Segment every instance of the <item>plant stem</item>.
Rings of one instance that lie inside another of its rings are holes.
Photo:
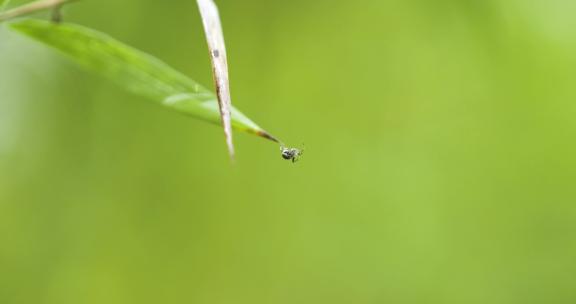
[[[0,22],[3,22],[12,19],[42,11],[47,10],[54,9],[58,9],[62,6],[68,3],[73,2],[79,0],[40,0],[20,6],[0,14]]]
[[[52,9],[52,13],[51,18],[54,23],[60,23],[62,20],[62,10],[63,4],[56,6]]]

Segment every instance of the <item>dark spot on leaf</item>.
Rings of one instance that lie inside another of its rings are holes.
[[[278,143],[280,142],[279,140],[270,134],[264,131],[258,131],[257,134],[258,135],[262,137]]]
[[[213,50],[212,53],[215,58],[218,58],[220,55],[219,51],[217,50]]]

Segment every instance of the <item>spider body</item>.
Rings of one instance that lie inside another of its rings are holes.
[[[295,148],[291,148],[281,147],[281,154],[282,158],[286,160],[291,160],[294,164],[297,160],[298,162],[299,157],[303,154],[303,150],[302,150]]]

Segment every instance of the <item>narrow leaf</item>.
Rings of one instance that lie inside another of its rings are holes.
[[[7,11],[0,14],[0,22],[6,21],[15,18],[24,16],[46,10],[57,9],[63,5],[79,0],[38,0],[33,2],[27,3]],[[0,12],[1,10],[1,2],[4,0],[0,0]],[[10,0],[7,0],[4,4],[6,5]]]
[[[197,0],[202,19],[210,53],[210,56],[213,69],[213,74],[220,111],[223,126],[230,155],[233,159],[234,151],[232,136],[231,120],[230,115],[231,101],[226,50],[221,23],[217,7],[213,0]]]
[[[158,59],[120,42],[107,35],[78,25],[66,23],[59,24],[38,20],[24,20],[9,24],[11,28],[42,43],[58,50],[86,69],[105,77],[131,92],[161,104],[177,111],[211,123],[220,124],[220,117],[217,98],[214,94],[183,74],[177,71]],[[265,138],[278,142],[278,140],[269,134],[236,109],[232,108],[231,113],[231,124],[235,129],[258,135]]]

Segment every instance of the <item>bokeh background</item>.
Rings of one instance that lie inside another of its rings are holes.
[[[0,304],[183,303],[213,304],[466,303],[486,304],[576,303],[576,6],[576,2],[561,0],[377,0],[355,1],[313,0],[219,0],[228,48],[234,104],[264,128],[294,146],[307,146],[303,160],[295,165],[282,160],[276,144],[236,132],[237,164],[230,166],[221,129],[168,110],[127,93],[105,81],[84,72],[53,51],[5,29],[0,29]],[[211,87],[210,65],[196,3],[192,0],[86,0],[67,8],[65,19],[98,29],[160,58],[204,84]]]

